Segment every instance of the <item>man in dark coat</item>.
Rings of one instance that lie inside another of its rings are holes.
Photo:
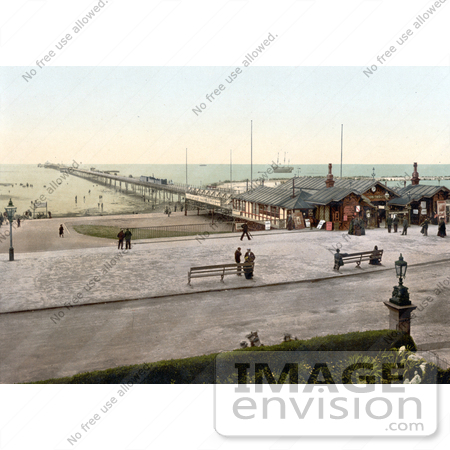
[[[405,217],[403,221],[403,228],[402,235],[407,235],[408,221],[406,217]]]
[[[393,222],[391,217],[389,215],[386,220],[387,227],[388,229],[388,233],[391,233],[392,223]]]
[[[126,249],[131,249],[131,239],[132,235],[131,231],[127,228],[124,234],[124,236],[126,244]]]
[[[344,265],[344,263],[342,259],[342,255],[340,253],[340,248],[336,249],[336,252],[334,256],[334,270],[339,270],[340,267]]]
[[[62,224],[61,224],[59,228],[59,236],[63,238],[64,236],[64,228]]]
[[[360,219],[359,221],[360,227],[360,231],[361,235],[365,235],[365,224],[363,219]]]
[[[247,223],[244,223],[242,226],[243,233],[242,234],[240,240],[242,241],[245,235],[247,235],[249,241],[251,239],[248,233],[248,227]]]
[[[235,252],[235,262],[239,264],[241,263],[241,255],[242,257],[241,249],[239,246]],[[240,265],[237,269],[237,275],[239,276],[243,275],[241,273],[241,268]]]
[[[354,219],[351,219],[349,223],[349,227],[348,234],[353,235],[354,233]]]
[[[117,236],[119,240],[118,243],[118,249],[123,249],[123,242],[125,235],[123,229],[121,229]]]
[[[291,213],[288,217],[287,224],[287,228],[288,230],[292,230],[294,227],[293,218]]]
[[[396,233],[398,229],[398,226],[399,220],[397,215],[396,214],[393,220],[394,232],[395,233]]]
[[[428,231],[429,221],[427,217],[424,222],[423,222],[421,226],[422,226],[421,232],[424,236],[428,236]]]
[[[443,238],[446,236],[446,227],[445,222],[443,218],[441,218],[441,219],[438,226],[438,233],[437,235]]]
[[[353,220],[353,234],[357,236],[361,236],[361,231],[360,222],[359,218],[355,217]]]

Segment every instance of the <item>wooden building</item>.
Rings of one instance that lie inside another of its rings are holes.
[[[414,163],[414,169],[411,180],[411,184],[398,190],[399,197],[391,200],[388,205],[389,207],[390,215],[399,214],[407,217],[410,223],[418,225],[422,223],[426,218],[433,219],[438,219],[442,217],[448,223],[448,216],[446,212],[446,205],[450,197],[450,190],[445,186],[420,185],[420,179],[417,170],[417,163]]]
[[[261,186],[249,192],[233,197],[233,215],[254,221],[261,221],[270,220],[273,226],[279,228],[285,228],[288,217],[292,214],[300,225],[302,216],[310,219],[314,226],[321,220],[334,223],[334,229],[347,230],[351,221],[354,216],[363,217],[369,227],[376,227],[385,216],[386,203],[390,200],[400,196],[395,191],[374,180],[360,180],[342,179],[334,180],[332,173],[332,167],[330,163],[328,177],[296,177],[274,188]]]

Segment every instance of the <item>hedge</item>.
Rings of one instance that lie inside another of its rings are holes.
[[[81,373],[70,377],[58,378],[35,382],[41,384],[120,384],[124,383],[143,384],[187,384],[212,383],[214,379],[215,358],[218,353],[181,359],[164,360],[157,362],[126,366],[122,366],[105,370]],[[329,335],[322,337],[317,337],[307,340],[291,341],[272,346],[252,347],[234,350],[234,352],[263,351],[382,351],[405,346],[413,351],[417,349],[413,340],[410,336],[390,330],[381,330],[379,331],[353,332],[340,335]],[[447,373],[447,383],[449,378]]]

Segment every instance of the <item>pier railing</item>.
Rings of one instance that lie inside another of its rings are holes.
[[[189,236],[206,233],[221,233],[232,232],[233,226],[233,222],[226,223],[222,222],[214,222],[214,224],[209,223],[203,224],[193,224],[183,225],[163,226],[130,228],[133,240],[140,239],[146,239],[166,237],[176,237]]]

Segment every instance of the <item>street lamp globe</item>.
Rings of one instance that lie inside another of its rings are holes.
[[[387,192],[386,191],[385,196],[386,200],[388,201],[390,197],[389,193]]]
[[[6,211],[9,222],[12,222],[14,219],[15,214],[17,210],[17,209],[13,204],[11,198],[7,207],[5,207],[5,211]]]
[[[402,278],[405,278],[406,273],[407,269],[407,263],[403,258],[402,254],[400,254],[399,261],[398,259],[395,263],[396,274],[399,279],[400,286],[401,284],[402,286]]]
[[[390,302],[402,307],[411,305],[411,302],[409,296],[408,288],[403,285],[402,279],[405,277],[407,268],[407,262],[403,260],[402,254],[400,254],[399,260],[395,262],[396,275],[399,279],[399,285],[394,287],[394,288]]]

